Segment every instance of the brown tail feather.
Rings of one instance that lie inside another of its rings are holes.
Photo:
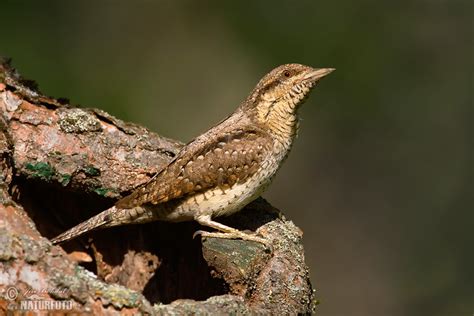
[[[57,244],[77,237],[89,231],[95,230],[105,226],[112,226],[113,219],[111,216],[114,212],[115,207],[112,207],[81,223],[77,225],[56,237],[51,240],[53,244]]]

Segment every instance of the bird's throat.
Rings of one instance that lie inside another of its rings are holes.
[[[285,156],[286,156],[291,148],[293,141],[297,134],[298,130],[298,117],[296,113],[296,105],[294,105],[287,100],[282,99],[278,101],[269,103],[259,116],[262,121],[267,127],[274,140],[274,150]]]

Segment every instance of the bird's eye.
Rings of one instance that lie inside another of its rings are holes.
[[[290,77],[290,72],[289,71],[285,71],[284,74],[285,77]]]

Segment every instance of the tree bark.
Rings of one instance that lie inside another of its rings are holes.
[[[304,259],[301,230],[261,198],[240,212],[221,221],[242,229],[257,230],[273,242],[274,248],[271,253],[258,244],[239,240],[193,239],[191,234],[200,227],[195,223],[172,224],[159,222],[106,229],[91,233],[60,246],[53,246],[48,239],[101,211],[148,180],[171,160],[182,147],[182,143],[158,135],[138,125],[124,122],[100,110],[71,106],[68,100],[47,97],[38,92],[35,82],[22,79],[6,59],[0,59],[0,311],[6,312],[29,307],[23,302],[38,300],[71,302],[73,311],[100,314],[110,313],[181,314],[275,313],[280,314],[312,313],[316,304]]]

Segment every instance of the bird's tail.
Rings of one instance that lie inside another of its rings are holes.
[[[115,206],[110,208],[83,222],[77,225],[56,237],[51,240],[53,244],[57,244],[77,237],[89,231],[90,231],[105,227],[114,226],[114,216],[113,216],[116,212]]]

